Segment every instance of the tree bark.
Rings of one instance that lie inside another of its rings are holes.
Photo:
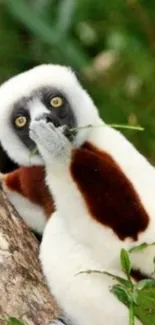
[[[9,317],[14,317],[28,325],[47,325],[52,319],[57,317],[59,313],[59,310],[49,292],[45,284],[38,259],[39,245],[35,237],[26,226],[13,207],[8,201],[4,192],[0,188],[0,325],[5,325]]]

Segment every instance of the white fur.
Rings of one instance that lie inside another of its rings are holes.
[[[29,227],[33,230],[40,234],[42,234],[46,223],[47,219],[45,216],[45,214],[42,207],[32,202],[18,193],[14,191],[12,191],[5,186],[5,188],[4,189],[10,201],[16,209],[19,214],[23,219],[27,225]]]

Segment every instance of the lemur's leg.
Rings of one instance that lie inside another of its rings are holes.
[[[128,308],[121,303],[110,291],[110,287],[117,282],[112,278],[103,274],[87,273],[88,270],[104,270],[103,264],[98,263],[92,254],[91,249],[82,243],[76,241],[73,236],[69,233],[68,228],[64,223],[63,217],[56,212],[48,222],[45,229],[41,246],[40,258],[44,273],[49,287],[56,300],[62,309],[69,318],[73,325],[125,325],[128,321]],[[136,325],[140,324],[138,320],[136,320]]]

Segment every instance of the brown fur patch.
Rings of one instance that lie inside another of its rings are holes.
[[[34,203],[35,203],[41,206],[44,210],[48,218],[54,210],[54,206],[52,198],[45,183],[45,174],[44,167],[42,166],[35,166],[33,167],[21,167],[14,171],[5,175],[4,177],[4,181],[6,185],[10,190],[15,191],[22,195]]]
[[[138,269],[132,269],[130,274],[131,276],[136,282],[147,279],[153,279],[153,278],[148,276],[148,275],[143,273]]]
[[[136,241],[139,233],[145,231],[149,222],[148,216],[132,184],[128,179],[123,172],[110,155],[103,151],[98,150],[97,148],[89,143],[85,143],[82,148],[74,151],[71,166],[71,174],[83,196],[87,204],[90,214],[99,222],[112,229],[117,236],[122,240],[129,237]]]

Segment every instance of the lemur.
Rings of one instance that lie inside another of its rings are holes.
[[[5,148],[5,135],[10,132],[10,123],[16,130],[16,119],[19,118],[22,125],[20,131],[22,135],[28,127],[32,143],[37,149],[32,159],[34,165],[43,162],[46,172],[46,183],[53,198],[56,210],[46,224],[40,250],[40,260],[49,287],[63,311],[73,325],[123,325],[128,323],[128,309],[110,292],[109,288],[115,281],[106,275],[84,272],[88,270],[108,271],[123,276],[119,263],[120,248],[129,249],[144,242],[153,244],[155,236],[155,202],[154,198],[155,186],[155,172],[154,168],[121,133],[113,129],[101,120],[99,113],[94,103],[88,94],[82,87],[71,69],[63,66],[48,64],[36,67],[14,78],[1,88],[0,98],[6,97],[6,88],[8,93],[3,115],[0,111],[0,119],[6,127],[4,133],[0,129],[0,140]],[[131,254],[133,270],[138,270],[147,277],[151,277],[155,248],[152,244],[147,250]],[[21,158],[21,165],[23,160],[29,164],[28,154],[30,146],[23,151]],[[18,105],[20,96],[20,110],[18,116],[14,112],[14,105]],[[57,319],[57,325],[66,321]],[[12,116],[10,121],[10,110],[12,110]],[[141,324],[137,318],[136,325]]]

